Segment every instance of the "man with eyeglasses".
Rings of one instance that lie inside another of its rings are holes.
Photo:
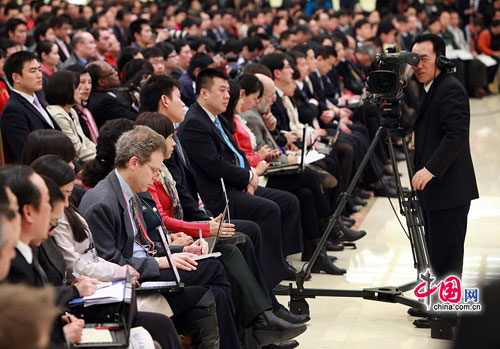
[[[135,120],[137,116],[137,114],[125,106],[117,99],[116,95],[113,91],[118,87],[120,83],[118,73],[110,64],[104,61],[91,62],[87,67],[92,80],[92,88],[87,107],[91,111],[97,126],[99,128],[108,120],[119,118],[125,118]]]

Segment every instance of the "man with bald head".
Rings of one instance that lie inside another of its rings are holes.
[[[101,127],[107,120],[119,118],[127,118],[132,120],[136,120],[137,114],[125,106],[117,100],[114,90],[119,87],[119,82],[120,84],[118,73],[115,68],[105,61],[97,61],[89,64],[87,68],[91,76],[92,82],[92,89],[87,107],[91,112],[95,120],[97,126]]]
[[[247,121],[247,125],[255,135],[257,144],[256,149],[257,150],[264,146],[267,146],[274,150],[278,150],[280,149],[277,143],[275,142],[271,132],[275,131],[277,121],[270,110],[270,106],[276,101],[275,84],[271,78],[262,74],[255,74],[263,84],[264,88],[263,95],[259,98],[256,106],[241,114],[242,117]],[[286,155],[284,158],[278,161],[286,160]]]
[[[63,67],[66,68],[70,66],[75,65],[85,66],[93,61],[95,61],[96,45],[94,37],[89,32],[83,31],[78,31],[73,37],[72,41],[72,45],[73,51],[68,59],[64,63]]]

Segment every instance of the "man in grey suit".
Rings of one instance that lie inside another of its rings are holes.
[[[97,251],[102,258],[120,265],[130,264],[141,274],[140,280],[174,280],[174,275],[166,257],[156,257],[155,243],[148,236],[144,221],[142,204],[136,193],[146,191],[159,176],[159,171],[167,151],[165,139],[147,126],[138,126],[132,130],[124,133],[116,142],[115,170],[84,195],[79,208],[86,220],[93,234]],[[235,325],[235,317],[230,285],[223,266],[216,258],[210,258],[195,262],[193,252],[199,254],[202,247],[199,240],[187,247],[178,246],[173,250],[172,261],[179,268],[181,278],[186,285],[209,285],[214,294],[222,348],[241,348]],[[295,337],[297,331],[303,332],[304,328],[286,323],[282,323],[275,319],[270,321],[267,317],[269,312],[265,312],[265,317],[257,316],[259,338],[265,341],[265,345]],[[255,322],[253,326],[256,335]]]

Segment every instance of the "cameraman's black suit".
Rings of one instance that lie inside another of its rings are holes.
[[[467,216],[470,206],[470,201],[478,197],[478,191],[470,153],[469,134],[470,114],[468,96],[463,86],[454,76],[443,72],[435,78],[428,92],[423,91],[421,106],[415,126],[415,171],[425,168],[435,176],[427,184],[424,190],[418,192],[424,215],[426,239],[434,275],[444,277],[452,273],[461,275],[463,264],[464,241],[467,227]]]

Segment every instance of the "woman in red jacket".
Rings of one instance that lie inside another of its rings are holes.
[[[175,232],[182,232],[192,237],[199,237],[199,230],[202,230],[203,237],[215,236],[218,231],[222,214],[210,221],[201,223],[195,222],[187,222],[183,220],[183,213],[176,188],[174,180],[167,167],[163,163],[159,172],[161,178],[148,188],[148,192],[152,195],[166,228],[170,231]],[[145,112],[140,115],[135,122],[139,125],[144,125],[148,126],[166,138],[167,147],[168,153],[167,158],[169,158],[174,150],[175,143],[173,139],[174,126],[168,117],[158,113]],[[220,234],[226,237],[233,235],[234,231],[234,224],[226,223],[222,223]],[[182,239],[189,239],[184,236],[180,235]]]

